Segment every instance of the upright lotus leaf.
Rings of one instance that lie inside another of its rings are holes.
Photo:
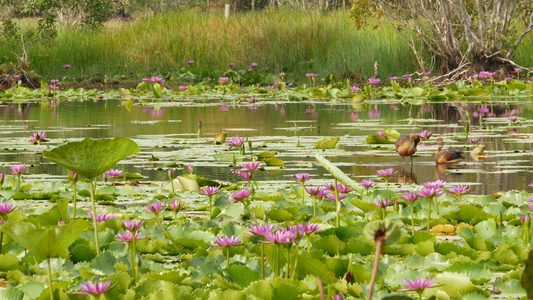
[[[59,257],[65,254],[71,244],[79,237],[81,233],[87,230],[91,225],[83,220],[78,219],[70,222],[66,225],[60,226],[55,225],[47,228],[37,228],[34,224],[26,222],[14,223],[7,223],[0,228],[0,231],[9,236],[18,243],[28,250],[32,252],[38,257],[45,258]]]
[[[374,241],[378,235],[384,235],[384,240],[386,245],[390,245],[397,241],[401,236],[401,231],[399,227],[388,219],[384,221],[382,220],[372,221],[366,224],[363,231],[366,238],[372,241]]]
[[[335,138],[325,139],[324,139],[316,143],[315,149],[334,149],[339,141],[340,139],[340,137],[333,137]]]
[[[50,161],[62,166],[82,176],[89,178],[94,178],[102,174],[108,170],[121,160],[140,151],[139,146],[133,141],[126,138],[118,137],[113,139],[85,139],[81,141],[67,143],[51,150],[43,151],[42,155]]]
[[[367,136],[366,141],[367,144],[394,144],[395,142],[396,141],[392,141],[378,134],[371,134]]]
[[[318,154],[316,154],[316,158],[321,165],[340,182],[354,190],[358,191],[358,192],[362,191],[363,188],[356,182],[351,179],[338,168],[325,158],[322,156]]]
[[[532,249],[529,253],[528,257],[525,261],[525,265],[524,270],[522,274],[521,281],[521,285],[526,291],[528,300],[533,300],[533,251]]]

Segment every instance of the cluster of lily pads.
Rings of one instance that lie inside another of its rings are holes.
[[[389,178],[395,174],[393,169],[379,170],[376,175],[356,183],[318,153],[315,160],[332,175],[332,180],[321,180],[302,172],[294,174],[294,185],[274,186],[256,180],[256,174],[263,171],[270,158],[245,152],[246,142],[236,135],[227,144],[232,154],[244,156],[244,163],[234,163],[227,170],[235,175],[233,183],[196,176],[191,165],[183,169],[168,168],[168,182],[127,182],[123,171],[113,168],[120,160],[141,150],[134,141],[122,138],[71,142],[50,150],[43,148],[42,155],[50,161],[65,167],[65,178],[58,182],[26,181],[25,165],[11,165],[12,175],[1,175],[0,228],[0,276],[8,285],[0,294],[2,298],[78,299],[90,295],[97,299],[145,299],[157,297],[165,299],[318,299],[325,296],[334,299],[405,299],[433,297],[437,299],[486,299],[497,293],[505,298],[530,296],[533,258],[528,258],[532,235],[533,197],[526,191],[510,191],[490,196],[469,196],[469,186],[450,185],[441,180],[397,189],[390,189]],[[47,140],[44,131],[30,136],[31,144]],[[97,182],[101,175],[113,182]]]
[[[55,79],[49,82],[42,82],[40,88],[32,89],[21,86],[20,75],[14,75],[14,86],[4,91],[0,91],[0,98],[5,100],[44,97],[68,98],[73,97],[112,97],[160,99],[165,98],[177,99],[194,96],[230,95],[247,97],[254,95],[271,98],[293,100],[305,100],[313,98],[334,100],[346,98],[356,103],[369,99],[413,99],[424,98],[432,101],[457,100],[491,96],[515,96],[529,97],[533,96],[533,84],[527,76],[520,76],[522,69],[515,69],[516,77],[498,81],[494,79],[495,74],[490,72],[482,72],[475,74],[468,81],[460,81],[441,87],[434,87],[431,72],[424,73],[420,78],[413,79],[411,75],[389,77],[387,85],[379,78],[369,78],[365,84],[358,86],[349,81],[335,81],[332,75],[322,76],[311,73],[306,74],[308,85],[288,81],[285,72],[275,74],[259,69],[255,62],[248,68],[237,70],[234,63],[228,64],[229,69],[225,71],[200,69],[195,67],[193,62],[166,76],[154,76],[143,78],[136,88],[113,90],[107,90],[107,79],[105,79],[105,91],[77,89],[75,90]]]

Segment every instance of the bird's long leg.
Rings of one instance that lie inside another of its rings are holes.
[[[410,157],[411,161],[411,166],[413,163],[412,154]]]
[[[405,158],[406,157],[402,156],[403,164],[405,164]]]

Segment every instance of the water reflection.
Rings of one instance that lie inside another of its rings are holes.
[[[374,179],[376,170],[391,167],[398,173],[390,181],[397,182],[402,190],[409,190],[408,185],[439,179],[452,183],[474,184],[472,192],[478,194],[488,194],[503,190],[526,188],[532,179],[528,172],[533,166],[531,158],[533,143],[531,139],[531,103],[518,102],[514,103],[497,102],[485,104],[458,102],[415,105],[395,103],[370,104],[316,103],[263,103],[259,100],[252,104],[240,105],[230,102],[202,105],[191,102],[175,107],[159,103],[157,107],[149,103],[132,106],[129,110],[117,100],[106,101],[62,102],[53,101],[40,104],[10,104],[0,106],[1,128],[0,140],[9,151],[0,154],[0,161],[5,162],[2,172],[13,162],[33,163],[32,174],[46,174],[63,175],[65,171],[34,154],[39,148],[28,147],[27,137],[34,131],[46,131],[51,141],[47,144],[52,147],[67,139],[90,137],[97,138],[121,136],[142,140],[143,156],[162,156],[158,168],[170,161],[195,165],[198,175],[216,179],[232,181],[232,176],[225,161],[213,161],[212,153],[232,153],[223,145],[214,147],[211,142],[220,129],[227,131],[229,137],[239,135],[251,140],[254,146],[253,153],[275,151],[285,162],[285,171],[274,174],[258,174],[258,180],[282,181],[300,171],[308,172],[317,178],[331,178],[322,167],[315,164],[313,148],[317,141],[325,137],[337,136],[341,139],[332,157],[329,150],[321,152],[355,180]],[[366,136],[388,127],[394,128],[402,134],[418,133],[426,130],[434,132],[427,142],[420,144],[413,165],[404,165],[394,150],[394,145],[366,145]],[[475,138],[486,147],[486,157],[468,157],[458,165],[435,165],[434,158],[436,147],[431,141],[441,135],[450,146],[470,151],[475,146],[467,140]],[[152,180],[166,180],[166,173],[147,162],[129,162],[123,168],[130,172],[137,172]],[[508,116],[520,116],[519,120],[510,127]],[[310,121],[312,130],[294,130],[296,124],[299,129],[308,127]],[[465,135],[465,126],[470,119],[469,134]],[[202,120],[201,135],[199,136],[198,120]]]

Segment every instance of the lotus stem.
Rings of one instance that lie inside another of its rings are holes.
[[[261,274],[263,280],[264,278],[264,243],[261,243]]]
[[[431,214],[431,197],[429,197],[427,198],[428,202],[428,216],[427,231],[430,232],[430,228]]]
[[[412,233],[413,237],[415,232],[414,229],[414,200],[411,204],[412,207],[411,212],[411,221]]]
[[[304,205],[305,201],[305,193],[304,182],[301,183],[302,191],[302,206]]]
[[[157,215],[155,215],[156,222],[157,222],[162,231],[164,236],[169,240],[170,240],[174,247],[175,247],[179,252],[180,248],[176,243],[174,239],[170,233],[164,229],[164,228],[161,221]]]
[[[279,277],[281,277],[280,261],[281,251],[281,245],[276,245],[278,246],[277,253],[278,254],[277,257],[277,272]]]
[[[91,202],[93,217],[93,223],[95,239],[96,252],[98,256],[100,253],[100,249],[98,233],[97,222],[97,215],[96,211],[95,198],[96,182],[97,178],[94,178],[94,183],[92,178],[89,179],[90,183],[90,188]]]
[[[382,207],[382,219],[385,220],[386,218],[386,207]]]
[[[52,284],[52,280],[51,275],[52,277],[50,261],[50,257],[47,257],[48,275],[48,282],[49,286],[50,298],[52,300],[54,300],[54,296]]]
[[[389,186],[389,182],[387,177],[385,177],[387,191],[388,199],[391,199]]]
[[[2,254],[3,237],[3,232],[0,232],[0,254]]]
[[[438,202],[438,198],[436,195],[435,197],[434,200],[435,198],[436,210],[438,217],[439,215],[439,211]]]
[[[310,235],[307,235],[307,252],[309,253],[311,248]]]
[[[209,220],[212,220],[212,195],[210,195],[208,196],[209,200]]]
[[[175,195],[175,192],[174,181],[172,178],[171,180],[172,194]]]
[[[226,255],[227,260],[227,264],[226,267],[229,268],[230,259],[229,252],[229,246],[225,247],[227,248]]]
[[[76,185],[77,184],[73,183],[73,219],[77,218],[76,217],[77,200],[76,189]]]
[[[287,247],[287,257],[286,274],[286,278],[289,279],[290,269],[290,247]]]
[[[293,272],[291,276],[291,279],[294,279],[295,277],[296,272],[297,270],[299,254],[299,248],[296,248],[295,261],[293,268]]]
[[[20,184],[21,182],[21,176],[19,172],[17,175],[18,180],[17,178],[17,192],[20,192],[21,190]]]
[[[383,236],[376,238],[376,246],[374,263],[372,275],[368,290],[367,300],[372,300],[373,290],[377,277],[377,272],[378,274],[380,256],[382,247],[384,244],[384,236]]]
[[[316,218],[316,197],[313,196],[312,199],[313,197],[313,218]]]
[[[132,233],[132,244],[131,251],[132,259],[131,257],[132,263],[132,273],[133,279],[135,282],[136,276],[136,269],[137,271],[136,262],[136,244],[135,233]]]
[[[339,203],[338,186],[337,188],[338,182],[336,177],[334,183],[335,184],[335,188],[334,190],[335,194],[336,208],[336,227],[340,227],[339,210]]]

